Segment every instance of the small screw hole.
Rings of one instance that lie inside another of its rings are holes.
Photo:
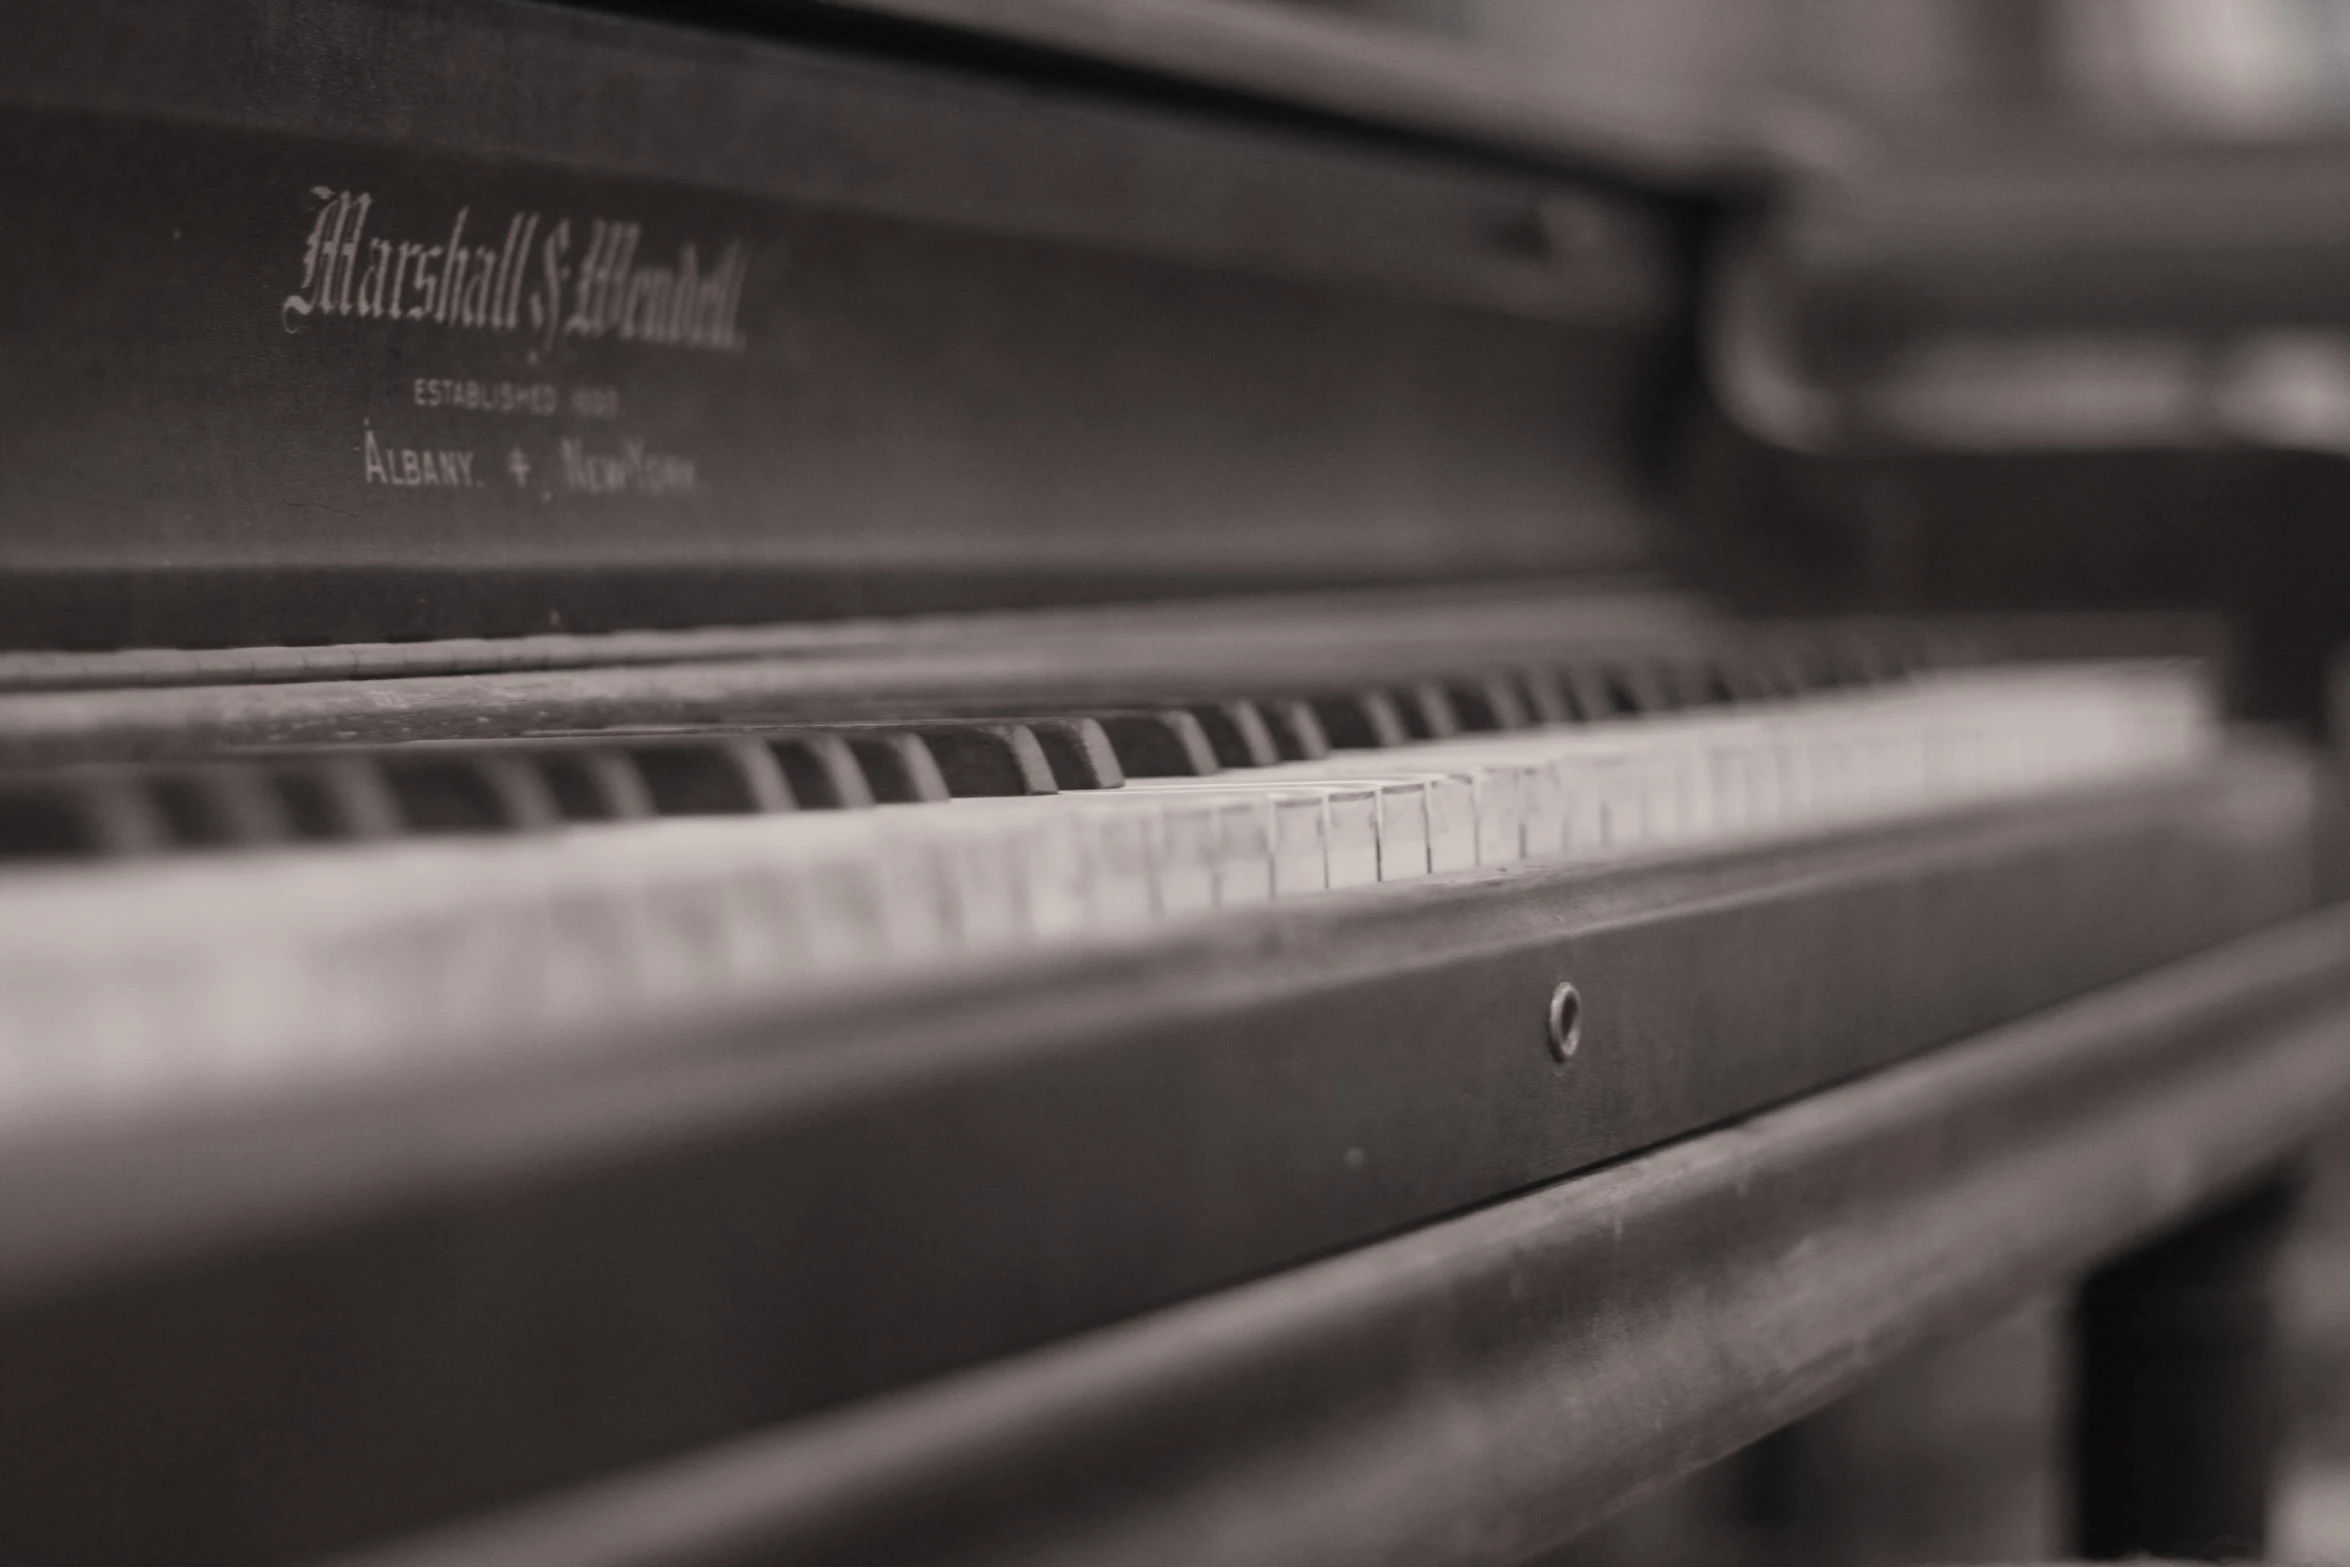
[[[1550,998],[1547,1017],[1549,1046],[1554,1058],[1562,1064],[1572,1058],[1579,1047],[1582,1005],[1579,993],[1572,983],[1562,982],[1555,987]]]

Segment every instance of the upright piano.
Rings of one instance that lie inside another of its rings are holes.
[[[2327,771],[2303,732],[2323,636],[2193,569],[2278,500],[2277,463],[2316,464],[2288,388],[2276,419],[2100,419],[2058,349],[2180,325],[2178,226],[2132,225],[2109,161],[1940,164],[1717,101],[1554,82],[1512,60],[1312,9],[1189,0],[759,0],[665,8],[491,0],[26,0],[0,8],[0,1560],[41,1564],[1519,1563],[2025,1296],[2083,1281],[2081,1516],[2095,1550],[2258,1548],[2259,1271],[2294,1152],[2350,1107],[2350,932],[2319,876]],[[2299,277],[2350,249],[2289,192],[2257,210],[2251,253]],[[2229,330],[2311,333],[2334,308],[2220,260]],[[2243,1331],[2215,1346],[2175,1324],[2182,1298],[2233,1300]],[[2163,507],[2192,541],[2148,564],[2127,519]],[[2122,320],[2094,277],[2144,276]]]

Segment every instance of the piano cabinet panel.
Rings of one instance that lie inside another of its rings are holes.
[[[13,1391],[0,1449],[6,1544],[31,1559],[283,1560],[380,1536],[808,1413],[1386,1235],[1881,1066],[2284,917],[2308,904],[2306,773],[2289,758],[2252,750],[2174,779],[1696,862],[1459,878],[1223,923],[1190,936],[676,1037],[664,1046],[466,1075],[431,1086],[135,1127],[132,1139],[13,1149],[0,1173],[0,1376]],[[1562,976],[1584,997],[1581,1048],[1561,1064],[1545,1040],[1546,1003]]]
[[[2258,935],[1909,1062],[1621,1163],[1122,1326],[356,1556],[353,1567],[612,1567],[653,1560],[680,1567],[933,1561],[1171,1563],[1210,1560],[1233,1567],[1498,1567],[1525,1562],[1659,1484],[1724,1456],[1849,1392],[1930,1342],[1978,1325],[2109,1255],[2240,1195],[2350,1106],[2350,929],[2337,909]]]
[[[101,0],[95,13],[18,18],[0,74],[0,184],[15,241],[1,253],[0,643],[25,649],[351,641],[755,622],[1539,570],[1622,574],[1647,565],[1638,433],[1656,415],[1685,284],[1671,201],[1426,147],[1385,146],[1069,91],[1008,91],[953,72],[498,0],[424,10],[371,0]]]

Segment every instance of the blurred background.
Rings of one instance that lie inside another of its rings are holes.
[[[2318,144],[2350,133],[2350,4],[2342,0],[1309,0],[1275,0],[1496,51],[1596,104],[1676,103],[1779,126],[1795,156],[1835,160],[1851,151],[1839,124],[1914,142],[2000,146],[2025,159],[2038,144],[2119,141],[2249,151]],[[1622,1517],[1559,1555],[1558,1567],[1636,1561],[1861,1563],[2024,1559],[2056,1553],[2066,1536],[2061,1499],[2063,1312],[2049,1299]],[[2350,1128],[2314,1162],[2305,1218],[2279,1280],[2290,1322],[2292,1475],[2275,1529],[2281,1559],[2350,1563]],[[2150,603],[2232,594],[2224,561],[2163,559],[2162,520],[2138,510],[2139,544],[2101,552],[2113,592]],[[2281,556],[2327,551],[2341,507],[2322,483],[2318,539],[2265,540]],[[2317,611],[2323,629],[2276,634],[2297,644],[2341,634],[2339,612]],[[2306,692],[2269,694],[2264,705],[2308,718]],[[1874,596],[1921,589],[1877,578]],[[2254,555],[2264,546],[2200,525]],[[1806,1492],[1834,1492],[1834,1505],[1807,1506]]]
[[[1579,0],[1285,0],[1508,52],[1601,101],[1629,93],[1809,99],[1885,118],[1978,117],[2017,130],[2053,116],[2118,131],[2257,137],[2334,126],[2350,115],[2350,7],[2333,0],[1775,0],[1771,3],[1671,0],[1635,5]]]

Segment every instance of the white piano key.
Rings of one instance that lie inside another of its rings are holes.
[[[1230,774],[1201,778],[1130,779],[1123,789],[1094,796],[1104,808],[1147,810],[1159,816],[1163,854],[1202,852],[1210,857],[1215,907],[1239,907],[1270,901],[1280,881],[1272,799],[1268,791],[1238,781],[1248,774]],[[1191,895],[1178,889],[1171,902],[1163,889],[1162,902],[1169,912],[1184,912]],[[1288,880],[1296,884],[1308,878],[1302,868],[1294,867]],[[1318,840],[1308,847],[1318,861],[1322,851]]]
[[[1327,855],[1327,884],[1332,890],[1375,885],[1380,878],[1380,789],[1374,786],[1342,787],[1329,788],[1322,796],[1323,822]]]
[[[1265,785],[1275,796],[1309,794],[1323,802],[1323,827],[1328,887],[1362,886],[1371,881],[1407,879],[1427,875],[1430,867],[1432,785],[1440,781],[1428,776],[1374,774],[1348,769],[1342,777],[1263,768],[1264,773],[1279,773],[1279,781]]]
[[[1226,846],[1222,805],[1213,797],[1201,797],[1190,801],[1170,800],[1158,807],[1160,856],[1158,879],[1161,912],[1172,916],[1213,910],[1219,903],[1219,868]]]
[[[1572,790],[1564,769],[1554,761],[1534,761],[1521,764],[1522,842],[1527,859],[1535,861],[1554,859],[1571,852],[1574,846]]]
[[[1309,785],[1325,793],[1325,841],[1328,854],[1352,856],[1330,872],[1329,886],[1358,885],[1368,863],[1363,857],[1361,793],[1367,793],[1371,803],[1370,825],[1377,880],[1402,880],[1428,875],[1441,851],[1448,869],[1474,826],[1469,779],[1447,774],[1381,773],[1309,764],[1301,769],[1264,769],[1280,776],[1274,790]]]
[[[1478,759],[1446,758],[1449,775],[1438,787],[1444,803],[1443,824],[1431,839],[1432,867],[1439,871],[1456,871],[1478,866],[1493,867],[1514,863],[1525,855],[1527,840],[1526,816],[1535,795],[1531,774],[1548,764],[1513,752]]]
[[[1157,813],[1080,807],[1088,823],[1088,843],[1093,859],[1094,916],[1105,929],[1141,924],[1151,920],[1161,910],[1158,883]]]
[[[1396,881],[1427,876],[1431,870],[1430,815],[1430,780],[1391,779],[1372,781],[1378,815],[1376,824],[1377,876],[1380,881]]]
[[[1287,897],[1330,889],[1369,885],[1378,881],[1378,792],[1368,787],[1290,779],[1256,783],[1252,772],[1202,778],[1131,780],[1127,787],[1138,793],[1241,795],[1262,799],[1268,812],[1274,897]]]
[[[1058,797],[972,798],[841,814],[872,820],[876,830],[936,857],[950,890],[962,879],[973,883],[950,893],[960,912],[961,945],[985,950],[1026,937],[1048,941],[1082,936],[1098,919],[1103,896],[1089,822],[1075,814],[1037,809]]]
[[[1012,833],[942,832],[935,835],[932,851],[953,912],[960,947],[970,952],[989,952],[1022,945],[1035,938],[1037,928],[1033,910],[1033,892],[1023,851],[1024,839]]]
[[[1240,908],[1270,902],[1275,894],[1277,869],[1270,808],[1263,802],[1251,799],[1227,797],[1214,801],[1210,807],[1218,824],[1217,903],[1221,908]]]
[[[1329,796],[1347,791],[1332,786],[1284,780],[1258,782],[1258,775],[1279,771],[1266,769],[1197,778],[1130,779],[1122,792],[1144,800],[1153,797],[1199,797],[1252,802],[1263,815],[1272,897],[1289,897],[1353,884],[1367,856],[1370,881],[1377,880],[1376,808],[1367,796],[1342,815],[1338,833],[1332,833]],[[1333,838],[1342,841],[1346,858],[1333,879]]]
[[[1268,793],[1267,798],[1271,809],[1275,898],[1279,898],[1326,890],[1332,885],[1323,791],[1292,788]]]

